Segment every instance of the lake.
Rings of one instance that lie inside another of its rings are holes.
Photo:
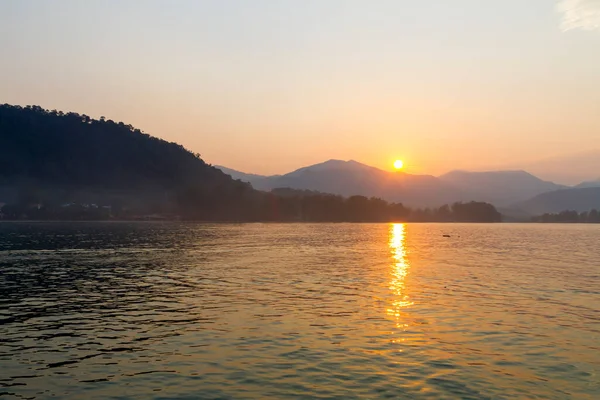
[[[0,222],[0,398],[51,399],[257,399],[261,398],[378,399],[425,399],[600,398],[600,225],[474,224],[216,224],[100,222],[94,223],[50,223]]]

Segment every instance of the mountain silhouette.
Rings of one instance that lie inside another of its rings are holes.
[[[599,179],[588,181],[586,181],[582,182],[574,187],[575,188],[583,188],[600,187],[600,178],[597,178]]]
[[[600,187],[585,188],[565,189],[541,194],[526,201],[515,204],[510,208],[518,209],[533,215],[538,215],[546,213],[557,213],[566,210],[571,210],[581,212],[588,211],[594,209],[600,209]]]
[[[331,159],[325,162],[301,168],[287,174],[275,176],[264,176],[249,174],[221,167],[223,171],[235,178],[251,183],[253,187],[260,190],[269,191],[278,188],[288,188],[302,190],[309,190],[345,196],[360,195],[371,197],[379,197],[388,201],[399,202],[408,206],[433,207],[448,203],[471,200],[488,202],[497,206],[506,207],[517,202],[524,201],[541,193],[562,189],[567,187],[542,180],[524,171],[501,171],[479,172],[453,171],[439,177],[386,171],[351,160],[347,161]]]
[[[585,152],[555,157],[524,164],[518,167],[524,169],[538,177],[569,185],[575,185],[580,182],[589,180],[597,177],[597,172],[600,171],[600,149],[594,149]]]
[[[474,199],[480,201],[487,201],[492,203],[497,206],[507,206],[517,202],[522,201],[543,193],[568,188],[565,186],[542,180],[525,171],[518,170],[514,171],[495,171],[479,172],[453,171],[441,176],[440,179],[457,187],[468,191],[474,194]]]
[[[323,163],[302,168],[287,174],[260,182],[259,189],[270,189],[280,187],[286,187],[319,191],[348,196],[355,194],[371,197],[378,197],[388,201],[399,202],[408,206],[434,207],[453,202],[471,200],[469,193],[463,192],[431,175],[415,175],[402,172],[389,172],[354,161],[329,160]]]

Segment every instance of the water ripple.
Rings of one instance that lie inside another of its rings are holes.
[[[461,398],[465,399],[560,398],[600,399],[600,254],[595,250],[600,234],[598,226],[481,225],[287,224],[216,225],[163,223],[0,223],[0,397],[21,399],[82,398],[315,398],[330,399],[375,398]]]

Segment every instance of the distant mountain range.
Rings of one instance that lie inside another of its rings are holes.
[[[543,179],[548,180],[548,179],[570,185],[575,185],[583,181],[590,179],[590,171],[600,171],[600,149],[596,149],[585,152],[550,158],[521,165],[519,167]]]
[[[575,186],[575,188],[583,188],[600,187],[600,178],[596,179],[598,180],[589,181],[585,181]]]
[[[523,202],[513,205],[513,208],[522,210],[528,213],[537,215],[545,213],[556,213],[566,210],[572,210],[580,212],[589,211],[592,209],[596,209],[600,210],[600,186],[596,187],[575,188],[550,192],[541,194]]]
[[[440,176],[440,179],[464,190],[475,193],[476,199],[474,200],[486,201],[501,207],[513,204],[543,193],[567,188],[567,186],[556,184],[552,182],[542,180],[524,171],[501,171],[479,172],[455,171]]]
[[[423,207],[430,207],[439,206],[458,199],[467,201],[471,199],[469,195],[433,176],[425,175],[413,175],[401,172],[389,172],[354,161],[329,160],[323,163],[305,167],[283,175],[275,176],[261,176],[257,177],[237,172],[231,176],[251,183],[256,189],[269,191],[276,188],[288,188],[317,191],[345,196],[360,195],[371,197],[379,197],[389,201],[398,202],[408,205]]]
[[[270,191],[277,188],[287,188],[316,191],[347,196],[356,195],[373,196],[415,207],[435,207],[448,203],[473,200],[489,202],[515,215],[533,215],[564,207],[557,211],[565,209],[578,209],[591,203],[600,209],[600,202],[595,203],[591,198],[580,203],[575,200],[584,194],[576,189],[600,186],[600,181],[584,182],[574,188],[543,180],[525,171],[497,171],[481,172],[453,171],[438,177],[427,175],[415,175],[402,172],[389,172],[354,161],[330,160],[325,162],[305,167],[283,175],[268,176],[249,174],[218,166],[222,170],[236,179],[251,183],[255,189]],[[549,202],[556,202],[556,207],[543,203],[546,194]],[[558,197],[550,193],[561,193]]]

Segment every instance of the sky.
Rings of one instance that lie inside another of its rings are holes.
[[[394,159],[403,159],[408,172],[438,174],[455,169],[477,170],[527,165],[538,160],[600,149],[600,0],[188,0],[0,0],[0,103],[29,104],[121,121],[200,153],[207,162],[258,174],[282,173],[329,159],[351,159],[389,170]]]

